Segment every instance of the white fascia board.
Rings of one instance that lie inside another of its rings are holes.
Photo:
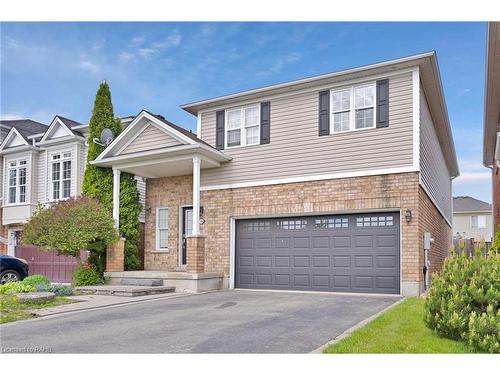
[[[83,143],[87,140],[83,137],[79,136],[72,134],[74,135],[69,135],[67,136],[54,139],[45,140],[45,141],[36,142],[36,146],[43,148],[45,147],[57,145],[62,144],[72,143],[73,142]]]

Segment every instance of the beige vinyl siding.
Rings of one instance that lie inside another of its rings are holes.
[[[128,154],[141,151],[145,151],[155,149],[166,147],[175,146],[183,144],[183,143],[165,133],[165,132],[159,129],[155,125],[150,124],[119,154]]]
[[[86,167],[87,155],[87,147],[83,144],[79,144],[81,145],[77,145],[78,153],[78,181],[76,181],[76,195],[79,196],[82,194],[82,187],[84,175]]]
[[[146,184],[145,180],[141,177],[137,176],[135,176],[135,178],[137,182],[137,188],[139,192],[139,202],[141,203],[142,207],[139,217],[140,222],[144,223],[145,221],[145,204],[146,188]]]
[[[38,154],[37,173],[37,202],[45,203],[47,200],[47,151],[43,150]]]
[[[318,91],[302,93],[271,100],[271,125],[270,144],[234,148],[223,151],[233,157],[232,161],[224,164],[219,168],[202,170],[201,187],[242,183],[283,178],[366,171],[390,168],[411,167],[413,160],[412,73],[405,73],[390,78],[389,87],[389,128],[370,129],[326,136],[318,136]],[[215,146],[215,110],[201,114],[201,136],[204,141]]]
[[[452,221],[452,189],[451,178],[434,126],[432,119],[423,90],[420,90],[420,166],[421,172],[420,174],[421,184],[425,187],[433,201],[442,212],[446,219],[451,223]]]

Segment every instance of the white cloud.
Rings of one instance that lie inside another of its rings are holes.
[[[158,52],[158,50],[150,48],[140,48],[138,51],[138,53],[141,57],[146,58],[146,59],[151,57]]]
[[[298,62],[302,57],[300,53],[294,52],[285,56],[275,59],[268,69],[257,73],[257,75],[261,76],[265,76],[279,73],[288,65]]]
[[[127,52],[123,52],[119,54],[119,59],[123,61],[128,61],[134,58],[134,54]]]
[[[130,43],[135,45],[140,44],[145,40],[144,36],[137,36],[133,37],[130,41]]]
[[[459,89],[458,95],[461,96],[468,94],[470,91],[471,93],[471,89],[469,88],[464,88],[460,90]]]
[[[485,172],[464,172],[460,174],[460,176],[455,179],[455,183],[459,183],[463,181],[476,181],[479,183],[485,182],[485,181],[490,179],[491,175],[491,173],[486,170]]]
[[[96,73],[100,70],[100,66],[86,58],[82,58],[79,63],[78,66],[83,70],[87,71],[91,73]]]
[[[164,39],[153,43],[152,46],[159,49],[165,49],[167,48],[179,46],[182,40],[182,35],[176,30],[173,31],[173,32]]]

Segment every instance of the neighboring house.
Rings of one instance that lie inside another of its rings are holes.
[[[492,230],[493,226],[492,221],[492,207],[489,203],[467,196],[453,197],[453,233],[455,237],[459,237],[467,239],[473,239],[477,242],[483,240],[491,243],[492,237]]]
[[[146,178],[145,272],[108,272],[115,282],[122,277],[163,277],[165,284],[174,285],[194,280],[199,286],[207,280],[214,282],[211,287],[311,290],[416,295],[423,291],[424,232],[430,232],[435,240],[429,253],[432,273],[440,269],[452,243],[452,180],[459,172],[436,56],[433,52],[186,104],[182,108],[197,117],[197,136],[156,115],[143,110],[93,163],[99,166],[112,167],[115,173],[114,214],[118,221],[119,187],[117,183],[121,170]],[[108,271],[122,271],[115,261],[122,261],[123,254],[116,250],[108,254]]]
[[[492,22],[488,24],[487,46],[486,67],[485,98],[484,130],[483,151],[483,164],[492,170],[493,214],[493,230],[495,231],[500,224],[500,119],[500,22]]]
[[[2,121],[2,137],[0,147],[0,158],[2,158],[1,179],[2,204],[1,209],[2,231],[8,240],[7,253],[26,258],[30,263],[31,273],[44,273],[55,281],[70,281],[70,271],[74,266],[75,261],[69,257],[57,257],[56,253],[43,254],[35,247],[19,246],[19,240],[23,225],[31,216],[39,204],[45,205],[81,195],[84,172],[86,167],[88,126],[61,116],[56,116],[48,126],[30,120]],[[138,178],[138,186],[143,198],[145,184],[142,178]],[[124,118],[123,123],[125,127],[132,118]]]
[[[34,135],[44,133],[47,129],[47,125],[28,119],[21,120],[0,120],[0,143],[1,145],[14,126],[17,128],[17,132],[25,139]],[[3,225],[3,209],[0,208],[0,254],[7,254],[9,245],[9,234],[6,226]],[[4,200],[3,187],[5,183],[3,176],[4,165],[3,164],[3,154],[0,152],[0,201],[2,208],[4,204]],[[15,239],[13,233],[10,233],[10,247],[12,248]]]

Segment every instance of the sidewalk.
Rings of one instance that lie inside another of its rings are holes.
[[[41,317],[58,314],[82,311],[105,307],[137,303],[153,300],[176,298],[182,296],[191,295],[188,293],[168,293],[170,294],[150,295],[146,296],[128,297],[104,295],[82,295],[65,297],[76,302],[47,308],[30,310],[30,312],[36,316]]]

